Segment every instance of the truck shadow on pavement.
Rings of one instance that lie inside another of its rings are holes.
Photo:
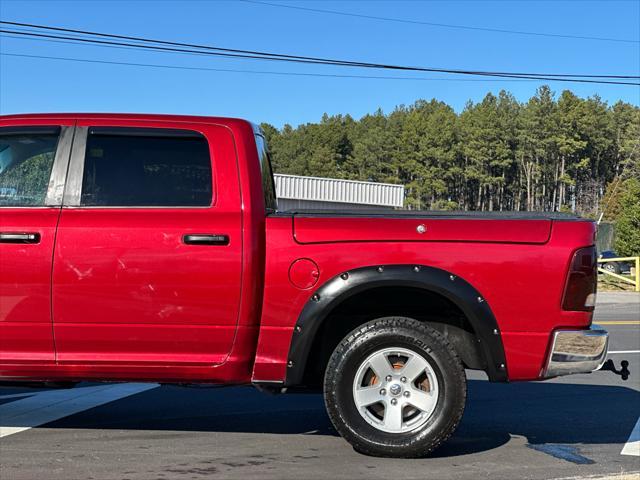
[[[467,409],[461,424],[454,436],[431,456],[438,457],[449,457],[491,450],[505,444],[514,436],[523,436],[529,444],[624,444],[640,415],[640,392],[621,386],[610,386],[556,383],[536,383],[494,384],[481,380],[469,380]],[[125,430],[218,432],[281,434],[300,434],[337,436],[325,412],[322,396],[314,394],[272,396],[263,394],[249,387],[214,388],[183,388],[172,386],[163,386],[46,424],[46,428],[73,429],[116,429]],[[3,419],[2,426],[13,426],[10,419]],[[5,392],[0,391],[0,400]]]
[[[506,384],[494,384],[484,381],[470,380],[469,385],[467,408],[460,427],[449,441],[434,453],[434,457],[446,457],[490,450],[508,442],[512,436],[522,436],[531,445],[554,444],[625,444],[640,414],[640,392],[627,387],[537,382]]]

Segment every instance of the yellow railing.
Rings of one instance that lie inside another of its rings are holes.
[[[598,271],[611,276],[619,280],[630,284],[634,286],[636,292],[640,292],[640,257],[620,257],[618,258],[601,258],[597,260],[598,263],[617,262],[629,262],[633,261],[635,264],[635,271],[631,278],[612,272],[598,266]]]

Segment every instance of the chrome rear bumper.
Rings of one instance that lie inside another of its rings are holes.
[[[591,329],[583,330],[558,330],[553,333],[552,347],[542,376],[546,378],[579,373],[588,373],[599,369],[605,361],[608,347],[608,333],[596,325],[592,325]]]

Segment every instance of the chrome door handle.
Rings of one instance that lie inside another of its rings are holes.
[[[9,243],[32,244],[39,243],[41,238],[39,233],[23,232],[0,232],[0,243]]]

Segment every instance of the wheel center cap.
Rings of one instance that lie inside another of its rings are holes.
[[[397,396],[401,394],[402,393],[402,389],[401,385],[395,383],[391,385],[390,384],[389,391],[392,395]]]

